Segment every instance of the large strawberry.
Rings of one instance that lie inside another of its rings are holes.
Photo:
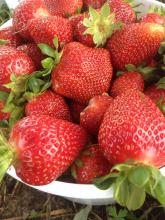
[[[47,90],[42,94],[33,99],[26,105],[26,110],[25,108],[26,114],[27,116],[36,115],[48,115],[52,117],[54,117],[58,119],[61,119],[70,121],[71,119],[69,108],[64,99],[64,98],[59,95],[56,94],[50,90]]]
[[[44,43],[49,45],[52,47],[54,47],[53,40],[55,36],[58,38],[59,45],[62,47],[65,44],[72,41],[73,34],[72,29],[72,27],[69,21],[69,20],[66,19],[58,16],[50,16],[48,17],[43,17],[30,20],[28,24],[28,30],[31,36],[36,43]]]
[[[10,82],[10,78],[11,74],[14,74],[16,76],[24,75],[26,74],[30,74],[35,71],[35,65],[31,59],[31,58],[21,51],[18,50],[12,47],[6,46],[1,46],[0,49],[0,64],[1,62],[0,69],[0,90],[6,90],[3,84],[6,84]]]
[[[108,174],[110,172],[111,166],[107,160],[105,159],[100,150],[98,144],[94,144],[96,145],[92,145],[81,153],[81,154],[75,162],[73,166],[72,167],[72,174],[76,180],[77,183],[85,184],[89,184],[92,183],[94,178]]]
[[[50,14],[47,9],[43,2],[43,0],[23,0],[17,7],[14,11],[13,16],[13,26],[16,32],[18,32],[24,38],[32,40],[27,29],[28,25],[28,21],[34,18],[37,18],[45,16],[50,16]]]
[[[107,44],[107,48],[110,50],[112,58],[113,67],[119,70],[123,70],[127,64],[131,64],[138,65],[145,61],[148,61],[152,59],[157,53],[161,43],[163,41],[165,34],[165,28],[161,25],[153,23],[136,23],[138,24],[133,24],[126,26],[121,30],[116,31],[112,37],[109,40]]]
[[[82,104],[72,101],[71,102],[69,105],[70,110],[72,117],[73,121],[77,123],[80,123],[80,113],[85,109],[86,105]]]
[[[132,90],[122,94],[116,98],[107,111],[104,117],[99,133],[99,144],[100,148],[109,162],[116,165],[112,169],[113,173],[99,179],[95,180],[96,185],[102,189],[106,189],[113,185],[114,189],[114,198],[120,205],[125,206],[130,210],[135,210],[140,208],[145,201],[146,193],[154,197],[163,205],[165,204],[165,192],[164,188],[165,184],[165,177],[160,172],[158,168],[165,165],[165,119],[163,115],[150,98],[146,96],[141,92],[137,90]]]
[[[21,119],[13,128],[8,142],[7,144],[1,135],[1,147],[0,151],[4,152],[0,159],[1,163],[1,173],[0,180],[8,167],[13,164],[16,170],[17,175],[25,182],[32,185],[44,185],[49,183],[61,176],[72,163],[87,142],[87,135],[83,128],[78,125],[62,120],[56,119],[52,117],[45,115],[39,115],[35,116],[31,116]],[[6,156],[6,160],[4,160],[4,156]]]
[[[54,1],[50,0],[44,0],[45,3],[52,15],[56,15],[66,17],[70,16],[76,13],[80,12],[83,5],[83,4],[82,0],[53,0]]]
[[[135,89],[140,90],[138,91],[143,91],[144,89],[144,81],[143,77],[140,73],[136,72],[124,72],[124,74],[118,77],[113,83],[111,88],[110,93],[112,97],[115,97],[122,94],[123,93],[128,90]]]
[[[98,96],[93,97],[89,102],[88,106],[81,112],[80,117],[80,124],[90,133],[94,135],[97,135],[99,130],[99,128],[103,119],[105,113],[108,108],[113,100],[113,98],[109,96],[105,92],[105,94]]]
[[[27,43],[29,44],[24,44],[16,48],[21,51],[22,51],[28,55],[34,62],[38,70],[39,69],[41,68],[41,62],[44,58],[44,56],[41,52],[40,50],[35,43]]]
[[[90,48],[76,42],[71,42],[64,47],[62,56],[60,62],[54,70],[52,76],[52,87],[54,91],[62,95],[72,99],[80,103],[84,104],[88,102],[93,96],[101,94],[108,91],[110,84],[112,76],[112,69],[110,56],[109,52],[105,49],[101,48]]]
[[[12,26],[9,26],[11,27],[4,28],[0,30],[0,44],[6,43],[9,47],[10,46],[16,47],[22,44],[22,40],[23,41],[19,35],[20,34],[15,33]]]

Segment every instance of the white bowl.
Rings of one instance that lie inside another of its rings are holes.
[[[44,192],[64,197],[69,200],[79,203],[84,204],[98,205],[102,205],[111,204],[115,202],[113,199],[113,190],[111,189],[103,191],[98,189],[93,185],[77,184],[68,183],[57,181],[55,181],[51,183],[51,184],[43,186],[31,186],[31,187],[41,191]],[[137,3],[141,3],[144,5],[141,5],[137,10],[143,11],[142,12],[142,14],[146,13],[146,12],[151,5],[155,5],[161,7],[161,6],[165,8],[165,4],[158,2],[154,0],[144,0],[146,1],[140,0],[136,0]],[[7,173],[11,176],[20,181],[21,181],[17,176],[13,167],[11,167],[8,171]],[[11,21],[8,21],[7,23],[3,25],[3,27],[11,25]],[[162,174],[165,175],[165,167],[161,169]]]

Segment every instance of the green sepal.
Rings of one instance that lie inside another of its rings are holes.
[[[0,39],[0,45],[6,45],[10,43],[10,41],[8,40]]]
[[[150,7],[148,11],[148,13],[154,13],[158,14],[163,17],[165,18],[165,11],[164,7],[160,6],[162,7],[157,7],[153,5],[153,6]]]
[[[55,50],[48,45],[43,43],[39,43],[41,44],[38,44],[38,46],[43,54],[44,54],[50,57],[54,58],[54,56]]]
[[[165,77],[163,77],[156,83],[158,84],[156,84],[158,89],[165,89]]]
[[[4,104],[7,100],[9,96],[9,93],[8,92],[0,91],[0,101],[4,102]]]
[[[10,116],[9,122],[9,126],[12,128],[15,123],[21,119],[24,115],[24,107],[21,107],[15,106]]]
[[[96,10],[91,7],[89,7],[89,13],[90,17],[88,18],[84,18],[83,23],[84,26],[87,27],[86,31],[84,32],[84,36],[85,35],[89,34],[93,36],[93,41],[97,47],[102,46],[106,43],[107,39],[113,34],[116,29],[120,29],[122,27],[122,23],[115,23],[115,14],[110,12],[110,8],[108,4],[107,3],[103,5],[100,11],[100,12]]]

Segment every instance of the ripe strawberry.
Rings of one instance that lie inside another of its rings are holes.
[[[24,75],[26,74],[30,74],[35,71],[35,66],[33,62],[30,57],[29,57],[24,53],[12,47],[6,46],[1,46],[0,49],[0,64],[1,62],[0,69],[0,90],[6,90],[6,88],[2,85],[5,84],[6,84],[10,82],[10,78],[11,74],[14,74],[16,76]]]
[[[95,9],[98,9],[102,7],[102,5],[107,1],[105,0],[83,0],[84,4],[84,7],[87,8],[90,6]]]
[[[43,2],[43,0],[23,0],[17,7],[14,11],[13,16],[13,26],[16,32],[20,32],[18,33],[24,38],[32,40],[27,29],[28,25],[28,21],[32,19],[41,17],[46,16],[50,16],[50,14],[47,9]]]
[[[124,74],[120,76],[113,82],[112,87],[110,91],[111,96],[114,97],[115,97],[122,94],[123,93],[128,90],[135,89],[136,89],[143,92],[144,88],[144,81],[143,77],[140,73],[136,72],[125,72]]]
[[[28,30],[31,36],[36,43],[44,43],[49,45],[52,47],[54,47],[53,40],[55,36],[57,36],[59,44],[62,48],[63,45],[72,41],[73,34],[72,31],[72,27],[69,21],[69,20],[66,19],[61,17],[53,16],[49,16],[51,17],[43,17],[34,19],[30,21],[29,20]]]
[[[81,154],[77,161],[76,160],[74,164],[72,167],[72,173],[75,178],[77,183],[84,184],[88,184],[92,183],[94,178],[108,174],[110,172],[111,166],[107,160],[105,159],[100,151],[98,144],[94,144],[96,145],[92,145]]]
[[[56,119],[52,117],[45,115],[38,115],[36,116],[32,116],[26,117],[17,122],[13,128],[8,142],[3,148],[3,153],[4,151],[8,155],[7,159],[2,161],[6,165],[1,171],[1,178],[5,173],[5,171],[12,162],[16,170],[17,175],[25,182],[32,185],[43,185],[48,184],[63,174],[69,167],[78,155],[87,142],[87,135],[84,129],[78,125],[76,125],[67,121]]]
[[[7,40],[8,42],[7,41],[7,46],[11,46],[16,47],[22,44],[22,40],[20,36],[14,32],[13,27],[6,27],[8,28],[4,28],[0,30],[0,40]]]
[[[45,3],[49,10],[52,15],[58,16],[67,17],[76,13],[77,12],[81,11],[81,9],[83,5],[83,4],[82,0],[53,0],[54,1],[50,0],[44,0]]]
[[[109,4],[111,11],[111,12],[115,13],[115,17],[116,21],[121,21],[125,24],[134,23],[136,20],[136,16],[135,12],[129,3],[126,2],[122,0],[109,0]]]
[[[105,113],[111,103],[112,103],[113,99],[112,97],[108,96],[108,94],[104,94],[102,95],[93,97],[89,102],[88,106],[81,112],[80,117],[80,122],[81,126],[85,128],[88,132],[94,135],[97,135],[99,130],[99,128],[103,119]]]
[[[31,58],[34,62],[38,70],[39,69],[41,68],[41,62],[45,57],[41,52],[40,50],[35,43],[27,43],[29,44],[24,44],[16,48],[21,51],[22,51],[30,57],[31,57]]]
[[[125,163],[126,161],[133,160],[145,163],[150,165],[159,167],[164,166],[165,162],[165,123],[165,119],[163,115],[160,111],[151,100],[150,98],[146,96],[141,92],[137,90],[130,90],[117,97],[111,105],[107,111],[105,115],[99,131],[99,143],[100,147],[104,154],[111,164]]]
[[[40,95],[35,98],[28,103],[25,110],[27,116],[36,115],[48,115],[52,117],[54,117],[58,119],[61,119],[70,121],[71,119],[70,112],[68,106],[65,101],[64,98],[59,95],[56,94],[50,90],[47,90],[47,91]]]
[[[154,13],[149,13],[145,15],[141,18],[140,23],[156,23],[162,25],[164,25],[165,23],[165,18],[158,14]]]
[[[128,26],[126,26],[121,30],[116,31],[113,35],[109,40],[107,44],[107,48],[109,49],[111,53],[113,66],[118,70],[123,70],[127,64],[128,64],[138,65],[145,61],[151,60],[156,55],[158,50],[160,46],[161,41],[164,39],[165,31],[164,27],[161,25],[156,24],[152,23],[140,23],[135,24],[132,24]]]
[[[77,14],[70,17],[69,20],[71,23],[73,30],[73,32],[78,23],[84,19],[88,14],[89,13],[83,13],[81,14]]]
[[[79,123],[80,123],[80,113],[85,109],[86,105],[80,104],[76,102],[72,101],[69,106],[70,107],[70,111],[74,122]]]
[[[75,101],[83,104],[88,103],[89,100],[96,95],[98,95],[108,91],[110,84],[112,76],[112,69],[110,55],[108,51],[102,48],[90,48],[76,42],[72,42],[64,46],[62,57],[60,62],[54,70],[52,76],[52,87],[54,91]]]
[[[165,89],[159,89],[156,84],[154,84],[150,86],[145,90],[144,94],[145,92],[145,96],[146,95],[151,98],[154,103],[160,108],[160,111],[161,109],[164,114],[165,112]]]

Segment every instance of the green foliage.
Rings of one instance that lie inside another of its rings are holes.
[[[88,206],[85,208],[80,210],[75,216],[73,220],[88,220],[88,218],[89,214],[92,209],[92,206]]]
[[[11,12],[5,3],[1,5],[0,10],[0,26],[6,22],[7,20],[11,18]]]

